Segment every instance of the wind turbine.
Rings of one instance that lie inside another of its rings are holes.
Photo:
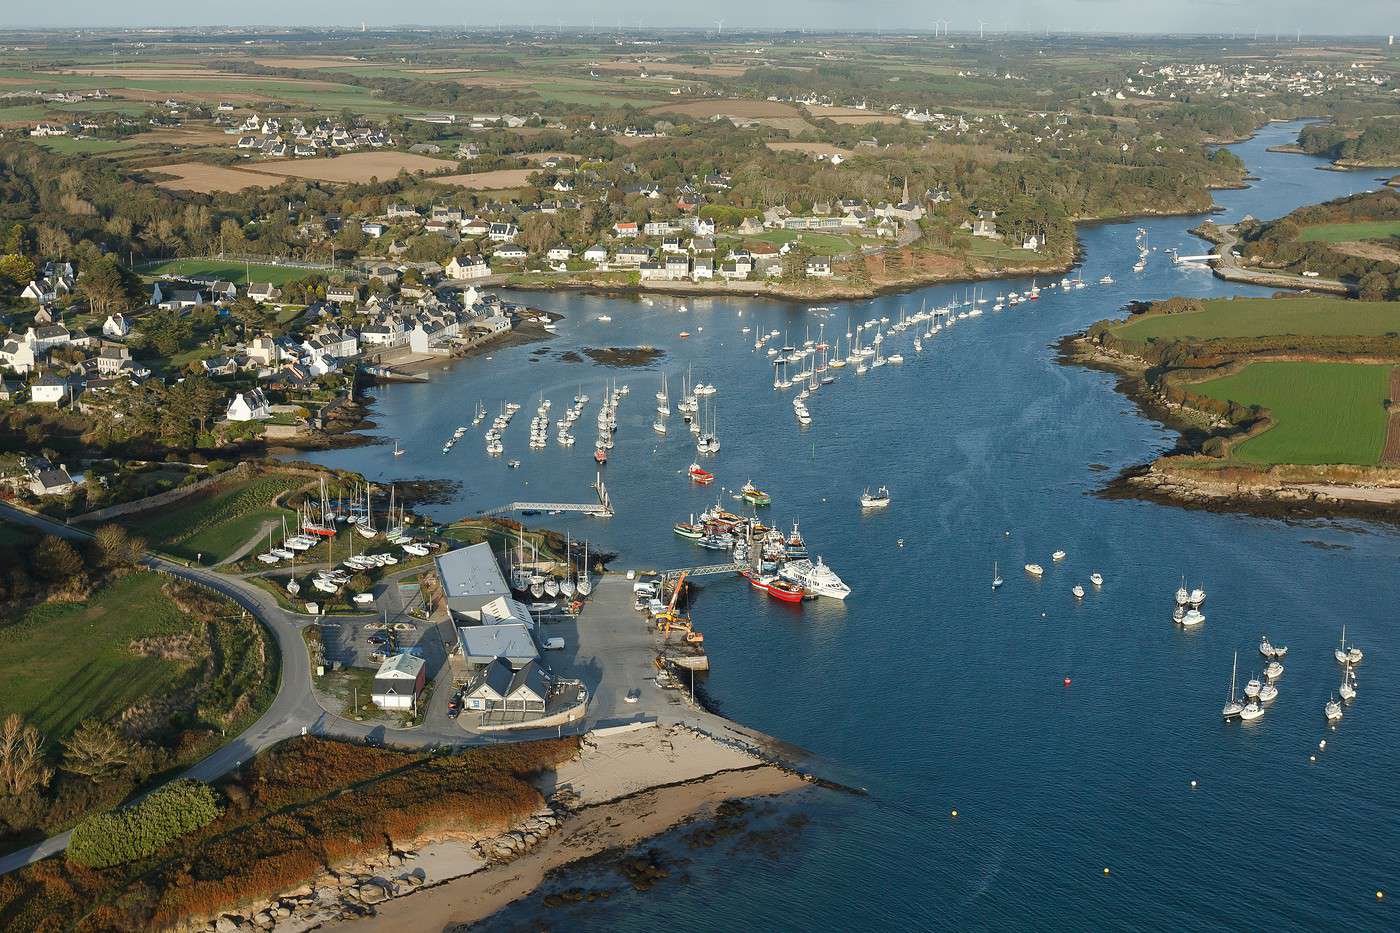
[[[984,39],[984,28],[987,24],[979,19],[978,21],[979,31],[979,40]]]
[[[722,31],[724,23],[724,19],[721,19],[716,22],[717,28],[717,36],[722,36]]]

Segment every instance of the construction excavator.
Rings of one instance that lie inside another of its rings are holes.
[[[677,580],[666,608],[655,616],[658,627],[668,641],[672,631],[683,632],[686,644],[699,645],[703,643],[704,638],[703,634],[693,629],[689,616],[680,612],[678,608],[679,599],[683,590],[687,573],[682,571]]]

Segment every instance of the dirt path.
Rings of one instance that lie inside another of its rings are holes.
[[[260,544],[267,537],[270,530],[277,524],[269,520],[264,522],[259,531],[240,547],[222,560],[213,565],[215,568],[238,562]]]

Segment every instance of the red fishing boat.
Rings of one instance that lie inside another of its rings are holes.
[[[775,579],[774,577],[762,575],[749,568],[740,571],[741,576],[748,580],[753,588],[762,591],[767,591],[769,583]]]
[[[766,583],[766,588],[770,596],[781,601],[796,603],[801,602],[805,595],[805,588],[781,579],[772,579]]]
[[[596,462],[601,465],[607,463],[607,454],[605,450],[601,448],[596,448],[594,456]]]
[[[688,478],[697,484],[706,485],[712,482],[715,478],[713,473],[704,469],[697,463],[692,463],[688,471]]]

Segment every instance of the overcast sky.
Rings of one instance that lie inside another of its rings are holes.
[[[1296,32],[1332,35],[1374,35],[1400,32],[1400,0],[1090,0],[772,0],[762,5],[743,0],[711,0],[705,4],[655,3],[650,0],[541,0],[518,4],[465,3],[460,0],[293,0],[240,0],[234,3],[190,2],[186,0],[56,0],[29,4],[11,0],[0,5],[0,24],[13,27],[94,26],[343,25],[367,22],[374,27],[401,24],[490,26],[501,24],[603,26],[691,26],[711,26],[723,16],[726,29],[749,27],[869,29],[930,28],[934,18],[951,21],[953,32],[976,30],[979,18],[987,21],[987,29],[1045,29],[1116,32],[1258,32],[1262,37]]]

